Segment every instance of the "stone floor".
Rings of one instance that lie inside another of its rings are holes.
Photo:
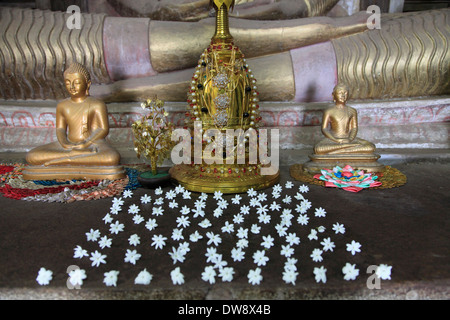
[[[356,193],[309,184],[309,192],[303,196],[313,203],[309,213],[310,220],[308,226],[301,226],[294,220],[288,232],[296,232],[302,241],[295,248],[294,257],[298,259],[298,275],[295,285],[285,283],[282,279],[283,264],[286,258],[280,255],[281,246],[286,242],[277,236],[274,226],[279,222],[279,213],[271,213],[272,219],[269,224],[259,224],[262,228],[259,235],[250,234],[246,257],[242,262],[233,262],[229,254],[236,240],[235,236],[220,231],[226,220],[231,221],[235,212],[229,210],[220,218],[211,217],[216,204],[211,194],[206,202],[205,213],[214,225],[204,230],[196,225],[201,220],[191,217],[192,225],[186,228],[185,241],[195,229],[204,234],[209,231],[222,235],[223,242],[217,249],[235,270],[233,282],[222,282],[218,276],[214,285],[201,280],[201,273],[206,265],[206,241],[191,244],[184,263],[173,264],[168,252],[178,243],[169,238],[178,214],[168,212],[158,218],[158,229],[150,233],[142,224],[136,226],[131,219],[131,214],[122,211],[116,218],[126,226],[124,232],[110,236],[113,240],[112,247],[101,250],[97,243],[87,242],[85,234],[92,228],[97,229],[104,235],[110,232],[102,220],[111,207],[112,199],[106,199],[66,204],[21,201],[0,197],[0,299],[253,299],[450,299],[450,222],[449,213],[450,195],[447,183],[450,172],[448,156],[443,157],[415,159],[404,157],[391,165],[407,175],[407,184],[399,188],[376,190],[366,190]],[[261,236],[265,233],[275,237],[275,246],[265,251],[269,261],[266,266],[261,266],[263,280],[260,285],[250,285],[247,278],[248,270],[257,268],[251,256],[257,250],[261,250]],[[314,248],[322,247],[317,240],[308,240],[310,228],[326,227],[320,238],[330,237],[336,246],[333,252],[323,252],[323,262],[313,262],[309,256]],[[107,255],[106,263],[93,268],[88,258],[73,259],[73,250],[78,244],[90,252],[98,250]],[[80,290],[67,288],[67,267],[74,265],[86,270],[87,277]],[[134,265],[123,261],[126,249],[134,249],[126,240],[134,232],[142,238],[136,249],[143,257]],[[367,272],[369,266],[381,264],[392,266],[391,280],[380,280],[378,289],[374,287],[373,272]],[[151,245],[151,235],[157,230],[169,237],[165,250],[155,250]],[[53,271],[53,279],[49,286],[39,286],[35,280],[41,266]],[[355,281],[344,281],[341,269],[349,261],[361,271]],[[154,275],[150,286],[135,285],[133,280],[144,267]],[[103,281],[103,273],[111,270],[120,270],[117,287],[106,287]],[[139,204],[141,195],[150,194],[155,199],[154,190],[136,189],[131,199],[125,199],[124,210],[133,203]],[[178,265],[185,277],[185,285],[172,285],[169,273]],[[323,265],[327,270],[327,283],[316,283],[312,270]],[[346,244],[357,240],[361,245],[361,252],[352,255],[346,251]],[[289,175],[289,167],[284,165],[281,169],[281,185],[293,180]],[[251,224],[258,223],[257,214],[253,212],[244,219],[243,226],[250,228]],[[343,235],[334,233],[331,226],[337,222],[344,224],[347,231]],[[283,189],[282,197],[289,195],[294,196],[302,182],[294,181],[294,189]],[[141,213],[147,219],[152,217],[150,205],[140,204]],[[315,217],[313,209],[323,207],[328,214],[323,218]],[[179,206],[192,204],[199,194],[193,194],[192,200],[179,200]],[[272,203],[271,190],[264,190],[268,196],[267,204]],[[295,206],[298,200],[293,201],[289,206],[296,217]],[[232,195],[225,195],[231,208],[238,206],[231,204]],[[1,162],[13,159],[15,155],[4,156]]]

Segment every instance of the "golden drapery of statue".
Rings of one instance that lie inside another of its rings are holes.
[[[42,180],[63,179],[107,179],[112,180],[125,177],[124,168],[119,166],[120,154],[107,143],[105,139],[109,133],[108,114],[106,105],[102,102],[89,96],[91,81],[89,73],[85,67],[78,63],[72,63],[64,73],[65,85],[70,97],[57,104],[56,111],[56,133],[57,141],[34,148],[27,153],[26,160],[29,165],[24,172],[24,179]]]

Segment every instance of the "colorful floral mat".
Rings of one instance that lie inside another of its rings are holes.
[[[97,180],[93,181],[79,180],[59,181],[61,180],[23,180],[22,173],[26,165],[22,163],[16,163],[14,164],[0,164],[0,193],[5,197],[19,200],[70,203],[75,201],[86,200],[94,200],[104,198],[113,197],[121,193],[125,190],[132,190],[140,187],[137,177],[139,173],[149,168],[146,164],[128,165],[124,166],[127,174],[127,178],[115,180]]]
[[[382,184],[372,187],[368,188],[373,190],[382,189],[386,189],[390,188],[399,187],[407,183],[407,177],[397,169],[389,166],[386,166],[384,171],[381,173],[377,173],[377,181]],[[315,174],[309,173],[303,170],[302,164],[298,164],[291,166],[290,171],[291,176],[295,179],[302,182],[323,186],[326,186],[326,181],[315,178]]]

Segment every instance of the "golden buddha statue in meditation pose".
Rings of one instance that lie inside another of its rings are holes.
[[[319,172],[324,168],[331,168],[337,165],[342,166],[349,165],[356,169],[362,169],[371,172],[377,172],[382,171],[383,166],[376,161],[380,156],[374,153],[376,148],[373,143],[357,137],[358,127],[357,111],[346,104],[349,96],[349,90],[347,86],[343,84],[337,84],[333,91],[333,97],[335,105],[326,109],[323,114],[321,129],[325,138],[315,145],[314,150],[314,154],[309,156],[311,161],[305,164],[305,169],[311,172]]]
[[[43,180],[56,179],[116,179],[126,177],[123,167],[119,166],[120,155],[116,150],[109,146],[105,139],[109,132],[108,113],[106,105],[101,101],[88,96],[91,83],[90,74],[84,66],[78,63],[72,63],[64,73],[65,86],[71,97],[57,104],[56,113],[56,133],[57,141],[33,149],[27,153],[26,160],[29,165],[24,172],[24,179],[39,179]]]

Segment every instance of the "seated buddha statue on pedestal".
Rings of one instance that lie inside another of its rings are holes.
[[[66,179],[107,179],[112,180],[126,177],[123,166],[119,166],[120,154],[105,141],[109,131],[107,106],[101,101],[88,96],[91,83],[90,74],[84,66],[78,63],[72,63],[64,73],[65,86],[71,97],[57,104],[56,113],[56,133],[57,141],[34,148],[28,152],[26,158],[28,165],[24,171],[24,179],[41,180]]]
[[[337,84],[333,91],[333,96],[335,105],[325,110],[323,114],[321,130],[325,138],[315,145],[314,150],[314,154],[308,157],[312,160],[303,166],[308,172],[320,172],[321,169],[326,168],[331,169],[338,165],[342,167],[346,165],[350,165],[355,169],[362,169],[368,172],[378,172],[383,171],[384,166],[377,162],[380,156],[374,153],[376,148],[373,143],[357,137],[358,127],[357,111],[346,104],[349,95],[349,91],[347,86],[343,84]]]

